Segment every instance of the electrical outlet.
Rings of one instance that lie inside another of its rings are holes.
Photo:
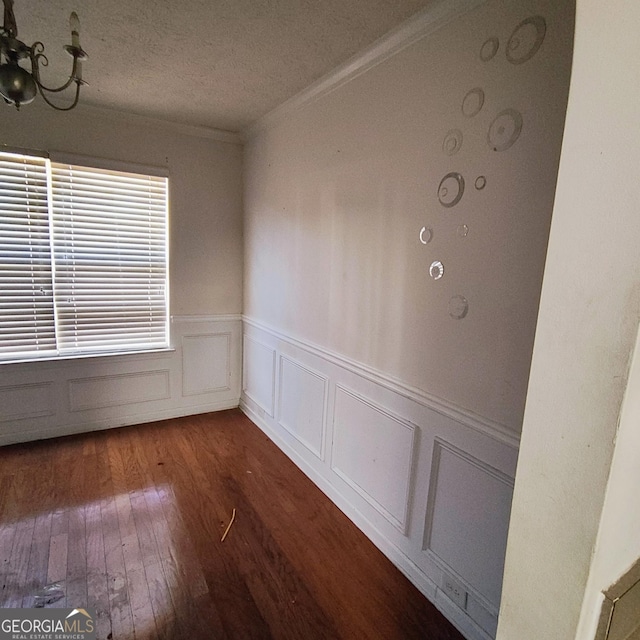
[[[455,579],[443,572],[442,587],[442,591],[456,604],[462,609],[466,609],[467,599],[467,593],[463,586]]]

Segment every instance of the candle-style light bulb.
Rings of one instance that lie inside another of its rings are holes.
[[[72,39],[72,47],[80,48],[79,32],[80,26],[80,22],[78,16],[76,12],[71,12],[69,22],[71,31]]]

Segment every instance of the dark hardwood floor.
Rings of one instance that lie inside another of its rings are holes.
[[[341,639],[463,640],[461,636],[344,515],[269,439],[238,410],[234,410],[34,443],[0,448],[0,607],[89,606],[97,610],[98,638],[129,639]],[[235,507],[237,516],[224,542],[220,542]]]

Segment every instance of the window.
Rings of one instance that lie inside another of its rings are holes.
[[[0,152],[0,361],[168,348],[168,252],[167,245],[168,181],[166,177],[88,167],[53,161],[48,158]]]

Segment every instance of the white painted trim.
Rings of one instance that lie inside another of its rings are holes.
[[[295,359],[280,353],[277,370],[278,376],[278,390],[277,399],[276,418],[278,425],[310,451],[315,457],[324,463],[326,454],[325,447],[326,443],[328,394],[329,394],[329,378],[305,365]],[[283,368],[283,361],[289,362],[292,365],[321,381],[323,385],[323,404],[321,434],[321,443],[320,450],[316,450],[313,446],[298,434],[287,427],[281,420]]]
[[[238,145],[243,145],[243,140],[239,133],[209,127],[187,124],[139,114],[86,104],[81,102],[75,111],[80,115],[86,115],[120,123],[124,121],[137,126],[159,129],[193,137],[213,140]]]
[[[0,447],[13,444],[91,432],[127,426],[144,424],[157,421],[237,408],[239,403],[237,399],[163,410],[123,417],[92,421],[86,424],[66,425],[59,425],[49,428],[40,428],[32,430],[0,434]]]
[[[290,115],[351,81],[368,70],[378,65],[417,41],[433,33],[457,18],[483,4],[487,0],[440,0],[439,2],[420,12],[383,36],[366,49],[353,57],[296,95],[289,99],[243,130],[240,135],[245,142],[261,131],[286,119]]]
[[[454,420],[464,426],[468,427],[517,450],[519,446],[519,434],[505,425],[486,418],[446,400],[406,384],[384,372],[305,340],[284,333],[268,325],[244,315],[243,322],[307,352],[327,360],[385,388],[413,401],[420,405],[432,410]]]
[[[305,475],[311,479],[318,487],[373,543],[423,594],[430,601],[436,606],[468,640],[492,640],[478,624],[440,592],[436,585],[426,574],[386,537],[357,509],[321,474],[311,465],[262,418],[241,398],[239,407],[302,471]]]
[[[413,492],[414,476],[416,432],[419,428],[410,422],[392,413],[388,410],[378,405],[371,400],[341,384],[335,383],[335,390],[336,399],[334,402],[332,420],[334,438],[332,443],[330,469],[339,477],[384,517],[403,535],[407,536],[407,528],[410,498]],[[406,489],[404,498],[402,519],[399,519],[390,512],[372,495],[344,472],[336,466],[334,453],[335,449],[336,417],[337,396],[340,392],[396,423],[410,432],[411,436],[411,442],[409,450],[409,467],[405,470]]]
[[[464,636],[470,640],[494,640],[494,638],[485,632],[476,622],[454,603],[450,599],[440,588],[436,588],[436,593],[435,600],[432,601],[436,607]]]
[[[0,417],[0,424],[6,422],[12,422],[18,420],[33,418],[46,417],[55,415],[55,410],[51,408],[34,411],[27,408],[25,411],[11,414],[6,414]],[[29,383],[0,386],[0,395],[4,392],[10,392],[24,390],[40,391],[45,393],[53,389],[53,381],[45,381],[43,382]]]
[[[438,480],[441,464],[441,455],[444,450],[508,487],[513,491],[514,485],[514,479],[484,461],[437,436],[434,439],[432,456],[431,475],[429,485],[429,491],[422,546],[422,552],[441,569],[459,581],[470,594],[490,613],[497,616],[499,612],[499,605],[489,601],[483,594],[474,587],[431,548],[431,541],[436,497],[438,486]]]
[[[487,612],[497,617],[499,613],[499,608],[495,604],[490,602],[476,589],[467,582],[462,576],[430,548],[423,552],[438,568],[459,582],[462,587],[467,591],[469,595],[475,599]]]
[[[74,366],[79,362],[85,360],[98,360],[106,357],[110,363],[126,362],[130,362],[137,357],[144,357],[145,360],[151,357],[160,358],[165,358],[172,355],[176,351],[173,346],[168,347],[130,351],[114,351],[87,353],[82,353],[16,360],[8,360],[0,362],[0,366],[15,367],[25,366],[29,367],[36,364],[40,370],[44,370],[48,368],[57,368],[63,365],[70,366]]]
[[[169,170],[167,166],[147,165],[133,162],[123,161],[111,158],[72,153],[51,149],[48,155],[51,162],[68,165],[79,165],[86,168],[103,169],[101,170],[134,173],[149,176],[169,178]]]
[[[169,369],[160,369],[156,370],[152,370],[118,373],[99,376],[95,376],[67,379],[67,391],[69,411],[71,413],[138,404],[145,402],[154,402],[171,399],[170,381],[171,373]],[[74,402],[74,397],[73,393],[74,387],[84,384],[117,380],[126,380],[131,382],[131,386],[133,386],[133,381],[137,379],[141,380],[147,378],[155,377],[160,375],[164,381],[164,388],[162,394],[150,397],[142,395],[137,398],[124,401],[107,401],[98,399],[95,403],[89,404],[78,404]]]
[[[243,334],[242,343],[243,348],[242,381],[241,391],[253,402],[259,407],[271,418],[275,418],[276,402],[276,379],[277,351],[272,347],[250,336]],[[251,395],[246,386],[246,380],[245,371],[246,367],[245,360],[246,349],[245,345],[247,340],[272,353],[271,376],[271,389],[270,408],[265,406],[258,400]]]
[[[37,367],[39,371],[47,371],[52,369],[73,368],[85,361],[94,360],[96,364],[100,363],[119,364],[136,361],[147,362],[153,360],[165,360],[173,356],[176,351],[174,347],[158,349],[149,349],[142,351],[113,351],[102,353],[76,353],[72,355],[47,358],[36,358],[29,360],[9,360],[0,362],[0,366],[13,369],[15,371]]]
[[[242,314],[220,314],[218,315],[171,315],[171,323],[193,323],[216,322],[225,322],[242,321]]]
[[[182,350],[182,398],[217,392],[227,391],[231,391],[231,377],[232,373],[231,369],[232,349],[232,332],[228,331],[222,331],[214,333],[209,333],[187,334],[183,335],[181,344]],[[227,362],[226,373],[227,385],[218,387],[209,387],[201,389],[195,392],[185,393],[185,382],[184,349],[185,341],[196,338],[219,337],[226,337],[226,354]]]

